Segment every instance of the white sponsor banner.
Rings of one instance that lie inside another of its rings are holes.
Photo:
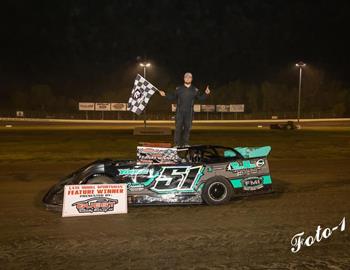
[[[81,102],[79,102],[79,110],[82,111],[93,111],[95,108],[95,103]]]
[[[216,105],[216,111],[219,112],[229,112],[230,110],[230,105]]]
[[[98,111],[110,111],[111,109],[111,104],[109,103],[96,103],[95,106],[95,110]]]
[[[200,112],[201,110],[201,105],[199,104],[194,104],[193,109],[194,112]]]
[[[196,112],[201,112],[201,106],[203,105],[198,104],[194,104],[193,107],[193,111]],[[172,112],[176,112],[176,109],[177,105],[175,104],[171,104],[171,108]]]
[[[85,185],[66,185],[64,188],[64,193],[63,204],[62,217],[83,216],[118,214],[127,213],[127,188],[126,184],[87,184]]]
[[[215,112],[215,105],[201,105],[201,111],[204,112]]]
[[[244,104],[230,104],[230,112],[244,112]]]
[[[24,117],[24,112],[22,111],[16,111],[16,116],[19,117]]]
[[[111,103],[111,111],[127,111],[127,103]]]

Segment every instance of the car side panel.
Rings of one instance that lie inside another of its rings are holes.
[[[128,195],[129,203],[134,204],[171,204],[194,203],[201,203],[202,201],[200,194],[196,189],[197,183],[201,176],[203,166],[201,165],[194,166],[188,162],[183,164],[163,164],[146,164],[130,166],[121,166],[114,168],[114,177],[116,183],[126,183],[128,186]],[[110,173],[113,170],[109,169]]]

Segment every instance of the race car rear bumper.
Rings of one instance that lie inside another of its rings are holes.
[[[238,194],[247,195],[259,193],[265,193],[272,192],[272,183],[271,176],[269,175],[266,175],[262,176],[256,176],[229,180],[232,185],[234,190],[234,194]]]

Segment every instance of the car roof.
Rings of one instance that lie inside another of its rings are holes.
[[[192,146],[178,148],[179,150],[184,149],[188,149],[197,148],[195,149],[202,148],[222,148],[232,149],[234,148],[225,146],[217,145],[211,145],[203,144],[199,144],[197,145],[190,145]]]

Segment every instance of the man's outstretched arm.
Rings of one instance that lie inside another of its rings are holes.
[[[168,93],[163,92],[165,91],[160,90],[159,93],[162,97],[164,97],[169,100],[171,101],[176,100],[177,96],[177,93],[176,95],[177,91],[175,90],[174,92]]]

